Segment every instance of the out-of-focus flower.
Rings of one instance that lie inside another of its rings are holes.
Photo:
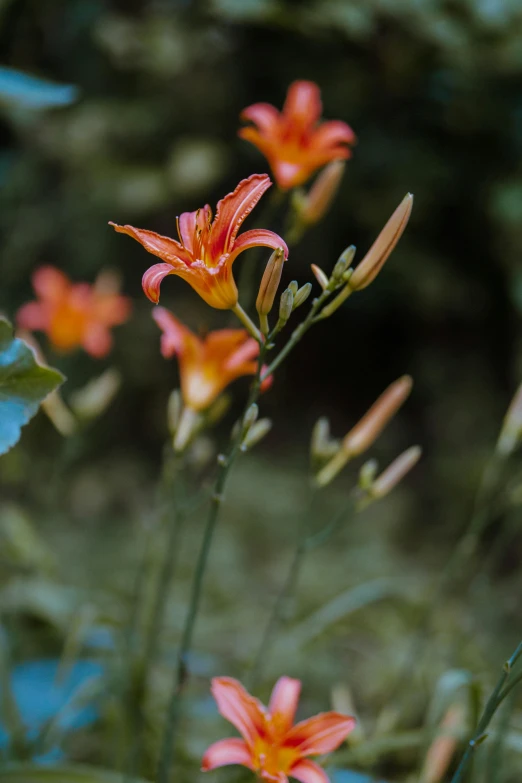
[[[18,326],[23,329],[44,331],[55,349],[64,352],[69,352],[81,346],[87,353],[99,359],[108,354],[112,346],[111,327],[124,323],[129,317],[131,310],[131,301],[118,293],[115,281],[107,272],[100,275],[94,285],[86,283],[72,283],[63,272],[51,266],[45,266],[36,270],[31,282],[39,300],[22,305],[16,316]]]
[[[186,406],[197,412],[207,409],[211,404],[231,382],[242,376],[255,374],[257,367],[256,358],[259,352],[259,344],[242,329],[224,329],[212,331],[202,340],[197,336],[164,307],[154,308],[152,316],[163,332],[161,340],[161,352],[166,359],[177,355],[179,365],[182,396]],[[263,390],[271,382],[268,378],[262,386]]]
[[[222,716],[236,727],[243,739],[235,738],[221,740],[210,746],[204,755],[202,762],[203,771],[231,764],[244,765],[266,780],[279,783],[286,783],[288,775],[304,783],[329,783],[325,770],[307,757],[328,753],[336,749],[345,739],[355,726],[355,719],[336,712],[322,713],[294,725],[294,719],[301,687],[300,681],[286,677],[280,677],[273,690],[268,709],[248,693],[237,680],[226,677],[212,679],[212,692]]]
[[[283,191],[305,183],[315,171],[331,161],[352,157],[349,145],[356,143],[355,134],[347,124],[341,121],[320,122],[322,107],[319,88],[315,83],[307,81],[297,81],[290,85],[282,112],[266,102],[254,104],[243,110],[241,118],[251,122],[255,127],[240,128],[239,135],[254,144],[267,158],[278,185]]]
[[[153,265],[145,272],[142,282],[144,292],[153,303],[159,302],[160,285],[165,275],[174,274],[184,278],[208,305],[218,309],[233,309],[238,303],[238,292],[232,273],[232,264],[240,253],[250,248],[262,246],[274,249],[283,247],[285,260],[288,255],[288,249],[283,239],[273,232],[265,229],[253,229],[245,232],[238,237],[239,228],[272,183],[267,175],[255,174],[240,182],[234,191],[219,202],[215,219],[209,204],[194,212],[181,213],[177,222],[180,241],[128,225],[122,226],[110,223],[118,232],[127,234],[141,243],[146,250],[162,259],[162,263]]]

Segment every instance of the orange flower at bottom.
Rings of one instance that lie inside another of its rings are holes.
[[[114,279],[110,273],[102,273],[94,285],[86,283],[73,284],[63,272],[51,266],[45,266],[36,270],[31,279],[39,301],[29,302],[20,308],[16,317],[18,326],[23,329],[44,331],[54,348],[63,352],[69,352],[80,346],[88,353],[97,358],[107,355],[112,347],[111,327],[124,323],[130,315],[131,304],[129,299],[117,293]]]
[[[301,687],[300,681],[286,677],[280,678],[273,689],[268,709],[248,693],[238,681],[232,678],[222,677],[212,679],[212,692],[222,716],[236,727],[243,739],[234,738],[218,741],[208,748],[202,760],[202,770],[205,771],[231,764],[244,765],[266,780],[286,783],[288,775],[304,783],[330,783],[324,769],[307,757],[328,753],[336,749],[353,729],[355,725],[355,719],[336,712],[322,713],[294,725],[294,719]]]
[[[156,306],[152,314],[154,319],[163,332],[161,340],[161,351],[165,358],[178,356],[182,395],[186,406],[197,412],[205,410],[233,380],[242,376],[255,374],[257,367],[258,343],[243,329],[224,329],[212,331],[203,340],[198,337],[165,308]],[[269,385],[270,378],[262,384],[262,390]]]

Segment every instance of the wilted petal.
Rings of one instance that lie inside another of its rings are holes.
[[[217,704],[220,714],[238,730],[248,744],[252,747],[257,737],[266,735],[266,725],[265,712],[262,704],[245,690],[239,681],[226,677],[219,678],[213,678],[211,690]]]
[[[245,741],[240,739],[231,738],[219,741],[210,746],[204,754],[201,768],[203,772],[227,765],[238,764],[253,769],[252,762],[252,756]]]
[[[148,230],[139,229],[129,225],[121,226],[109,221],[109,224],[119,233],[127,234],[136,240],[149,252],[159,257],[164,261],[176,267],[180,265],[190,265],[192,258],[181,244],[177,241]]]
[[[252,122],[258,127],[261,132],[272,133],[277,129],[280,118],[280,114],[276,108],[270,104],[266,103],[256,103],[244,109],[240,115],[242,119]]]
[[[304,755],[317,755],[331,752],[341,744],[355,726],[355,719],[335,712],[328,712],[319,714],[295,725],[285,738],[285,744],[298,749]]]
[[[285,120],[289,125],[304,129],[315,124],[319,120],[322,110],[322,106],[319,87],[314,82],[306,81],[296,81],[290,85],[284,106],[283,113]]]
[[[216,214],[212,228],[210,241],[211,249],[211,255],[216,258],[226,253],[230,252],[240,226],[256,205],[264,193],[272,184],[267,174],[255,174],[240,182],[234,191],[218,202]]]
[[[289,730],[293,723],[298,703],[301,687],[301,681],[284,676],[279,679],[273,689],[268,708],[271,716],[278,727],[285,732]]]
[[[144,292],[149,299],[151,301],[155,304],[159,301],[160,293],[160,286],[164,277],[174,272],[173,268],[170,264],[164,263],[156,264],[149,268],[144,274],[142,278],[142,285]]]
[[[326,773],[319,765],[312,761],[304,758],[291,768],[290,773],[290,777],[294,778],[300,781],[300,783],[330,783],[329,779]]]
[[[275,250],[279,248],[283,248],[285,261],[287,259],[289,251],[285,241],[276,233],[266,229],[252,229],[241,234],[235,241],[231,250],[230,256],[227,260],[229,267],[238,255],[245,250],[256,247],[266,247]]]

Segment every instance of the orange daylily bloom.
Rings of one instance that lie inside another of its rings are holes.
[[[166,359],[177,355],[179,366],[182,396],[186,406],[197,412],[205,410],[231,382],[242,376],[255,374],[257,367],[256,358],[259,352],[259,344],[243,329],[224,329],[212,331],[203,340],[198,337],[165,308],[159,307],[154,309],[152,314],[154,319],[163,332],[161,340],[161,352]],[[264,390],[272,382],[268,379],[260,386]]]
[[[305,183],[315,171],[331,161],[351,157],[349,146],[356,142],[356,136],[350,127],[342,121],[334,121],[320,122],[322,107],[319,87],[312,81],[296,81],[290,85],[282,113],[269,103],[256,103],[243,110],[240,118],[252,122],[254,127],[246,127],[239,130],[239,135],[254,144],[266,156],[279,187],[284,191]]]
[[[63,272],[51,266],[43,266],[35,271],[31,282],[39,300],[24,304],[19,310],[16,317],[18,326],[23,329],[44,331],[55,349],[62,352],[69,352],[80,346],[88,353],[96,358],[102,358],[108,354],[112,346],[111,327],[122,324],[128,319],[131,309],[131,300],[117,293],[115,282],[110,273],[101,273],[94,285],[86,283],[72,283]]]
[[[294,725],[294,719],[301,687],[300,681],[282,676],[275,685],[267,708],[247,692],[236,679],[225,677],[212,679],[212,692],[222,716],[234,725],[242,737],[222,740],[215,743],[208,748],[202,760],[203,771],[231,764],[244,765],[266,780],[286,783],[289,776],[305,783],[329,783],[328,777],[323,769],[307,757],[328,753],[336,749],[353,729],[355,725],[355,719],[336,712],[322,713]]]
[[[283,247],[286,260],[288,249],[283,239],[273,232],[265,229],[253,229],[245,232],[238,237],[239,228],[272,183],[267,175],[255,174],[240,182],[234,191],[219,202],[214,220],[209,204],[196,211],[181,214],[177,222],[180,241],[165,237],[151,231],[135,228],[129,225],[120,226],[110,222],[117,232],[128,234],[142,244],[148,252],[161,258],[163,263],[152,266],[144,274],[142,283],[145,294],[154,304],[159,301],[160,285],[165,275],[174,274],[184,278],[210,306],[219,309],[233,309],[238,303],[238,292],[232,273],[232,264],[240,253],[250,248],[262,246],[274,249]]]

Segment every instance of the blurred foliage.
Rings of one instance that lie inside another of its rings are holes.
[[[222,729],[207,695],[208,677],[218,672],[242,675],[256,648],[260,628],[272,605],[292,548],[295,527],[307,504],[304,491],[309,433],[318,415],[330,415],[336,432],[346,431],[390,381],[408,371],[416,380],[414,396],[379,443],[377,455],[384,463],[413,441],[424,444],[426,457],[404,486],[306,564],[297,598],[288,608],[289,624],[267,669],[267,682],[284,671],[305,680],[303,713],[329,706],[330,691],[340,684],[350,688],[363,731],[360,747],[347,748],[344,765],[401,782],[425,757],[424,725],[437,721],[453,699],[465,699],[468,719],[477,684],[490,688],[497,668],[518,639],[520,622],[520,459],[514,459],[504,502],[485,531],[474,569],[439,607],[422,656],[397,695],[396,684],[416,630],[419,605],[468,519],[475,491],[510,398],[522,376],[522,92],[522,4],[517,0],[62,0],[3,0],[0,4],[1,61],[9,68],[53,84],[75,85],[79,99],[68,106],[23,112],[14,101],[1,101],[0,153],[2,272],[0,308],[10,316],[31,297],[30,274],[40,263],[54,263],[74,279],[92,281],[105,266],[117,267],[137,305],[134,320],[119,329],[110,363],[79,355],[46,357],[67,375],[66,402],[111,364],[124,380],[106,412],[67,442],[40,416],[0,464],[4,506],[0,510],[0,621],[9,633],[11,661],[60,656],[65,649],[119,662],[109,674],[98,726],[65,739],[69,759],[123,769],[126,737],[119,703],[139,564],[155,573],[165,530],[154,503],[166,428],[165,407],[177,370],[159,356],[159,335],[139,283],[149,259],[140,247],[113,234],[106,221],[129,222],[172,236],[176,214],[218,200],[244,176],[268,169],[258,151],[236,138],[240,109],[258,100],[281,105],[289,82],[297,78],[314,79],[322,88],[325,118],[348,121],[360,139],[333,210],[290,255],[286,279],[310,280],[310,262],[329,268],[352,241],[362,255],[406,191],[415,192],[415,207],[408,230],[377,282],[300,345],[261,406],[276,424],[259,452],[239,464],[227,495],[227,508],[213,556],[197,644],[188,724],[187,769]],[[199,514],[193,512],[179,557],[178,585],[170,603],[163,658],[155,673],[146,708],[148,763],[140,773],[151,775],[172,663],[200,531]],[[507,719],[502,777],[491,774],[494,742],[480,747],[476,780],[518,782],[522,744],[522,714],[518,702]],[[227,324],[227,315],[209,311],[181,280],[167,278],[161,299],[194,329]],[[213,446],[205,441],[192,455],[194,473],[207,481]],[[326,519],[344,495],[347,479],[340,478],[323,510]],[[216,433],[225,438],[234,411]],[[149,551],[144,543],[152,529],[157,534]]]

